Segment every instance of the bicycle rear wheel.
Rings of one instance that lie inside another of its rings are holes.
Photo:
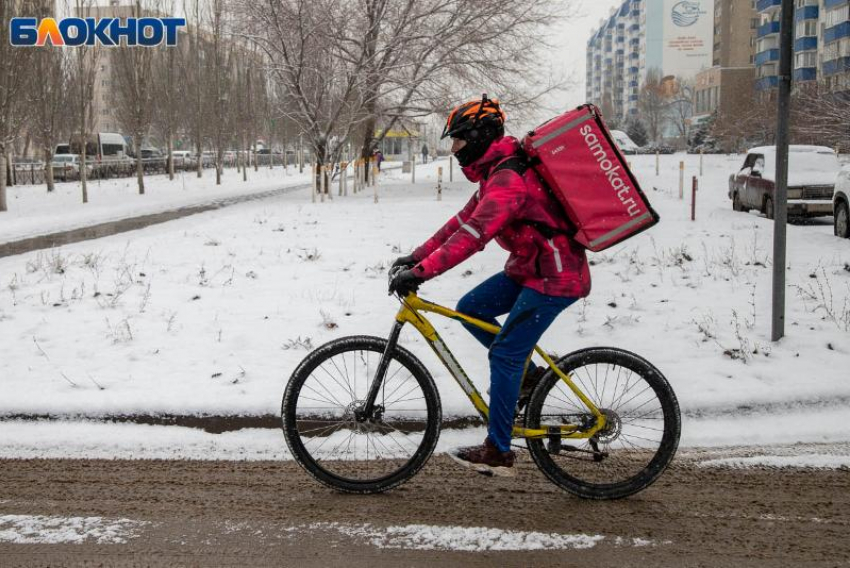
[[[594,499],[618,499],[637,493],[655,481],[671,462],[678,446],[681,424],[678,402],[670,386],[660,371],[643,358],[624,350],[613,348],[590,348],[566,355],[557,362],[559,369],[570,376],[575,384],[606,416],[606,426],[591,439],[527,440],[529,452],[537,465],[549,479],[567,491],[580,497]],[[549,371],[533,391],[526,415],[526,427],[533,428],[571,424],[593,425],[595,419],[586,407],[557,375]]]
[[[306,357],[294,372],[285,391],[282,404],[282,422],[285,439],[296,461],[319,482],[342,491],[356,493],[377,493],[393,488],[414,476],[431,455],[437,442],[441,417],[439,397],[431,376],[419,360],[407,350],[397,346],[394,350],[371,417],[358,416],[364,405],[366,396],[387,343],[387,339],[365,336],[354,336],[339,339],[319,347]]]

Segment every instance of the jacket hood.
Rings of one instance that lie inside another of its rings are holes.
[[[520,148],[520,144],[518,140],[511,136],[504,136],[493,141],[483,156],[468,166],[463,167],[462,170],[467,179],[472,182],[478,182],[486,178],[489,173],[491,168],[499,161],[503,159],[517,154]]]

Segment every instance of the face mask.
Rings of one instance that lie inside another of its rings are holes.
[[[483,156],[486,152],[490,145],[500,134],[495,128],[488,127],[477,129],[473,129],[465,132],[463,138],[466,142],[463,148],[456,152],[455,155],[460,166],[463,167],[470,165]]]

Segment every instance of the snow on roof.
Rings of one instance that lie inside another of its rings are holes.
[[[789,145],[788,187],[807,185],[833,185],[839,170],[838,158],[832,149],[823,146],[803,145]],[[747,154],[760,154],[764,156],[764,164],[761,170],[763,179],[775,181],[776,163],[776,146],[762,146],[750,149]]]

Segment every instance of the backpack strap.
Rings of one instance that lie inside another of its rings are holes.
[[[490,172],[488,177],[502,170],[509,170],[523,176],[528,169],[533,168],[533,164],[530,164],[524,155],[516,155],[508,158],[497,164]],[[576,230],[572,227],[572,223],[567,220],[571,228],[567,230],[561,230],[553,228],[541,222],[530,220],[523,220],[521,222],[534,228],[547,239],[551,239],[560,234],[565,234],[571,238],[576,234]],[[540,179],[542,184],[551,195],[548,185]]]

